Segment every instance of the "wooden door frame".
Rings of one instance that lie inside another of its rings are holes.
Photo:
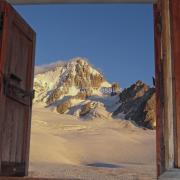
[[[71,3],[75,4],[80,3],[86,4],[89,3],[95,3],[93,4],[102,3],[100,4],[105,3],[111,4],[114,3],[141,3],[145,4],[150,3],[148,4],[153,4],[157,3],[158,0],[9,0],[7,1],[11,3],[12,4],[16,5],[20,5],[37,4],[73,4]]]
[[[180,138],[179,119],[179,106],[177,109],[176,105],[179,100],[178,96],[179,92],[177,93],[176,85],[179,84],[178,78],[179,74],[176,72],[177,68],[175,65],[179,58],[180,53],[179,52],[179,48],[180,44],[177,40],[180,36],[180,14],[178,10],[180,9],[180,2],[177,0],[159,0],[156,8],[160,10],[162,17],[162,26],[163,30],[162,33],[162,37],[161,48],[157,48],[156,51],[162,52],[162,55],[165,62],[164,64],[164,68],[166,72],[164,75],[164,82],[165,102],[164,119],[160,119],[164,124],[160,129],[162,130],[162,134],[160,134],[160,131],[157,131],[157,141],[164,143],[164,147],[165,151],[163,156],[157,158],[157,165],[158,162],[163,165],[158,169],[159,176],[161,173],[160,179],[180,179],[180,169],[175,168],[180,166],[180,155],[179,142]],[[161,154],[163,148],[157,142],[157,154]]]
[[[176,168],[175,161],[177,157],[176,146],[175,147],[176,141],[176,125],[175,108],[174,79],[173,62],[172,30],[171,23],[172,25],[171,14],[172,14],[171,9],[170,3],[178,0],[158,0],[158,2],[154,4],[154,28],[155,40],[154,38],[155,46],[155,50],[156,80],[156,84],[159,95],[157,92],[157,100],[156,98],[157,104],[157,134],[156,138],[157,148],[157,169],[158,169],[157,173],[158,179],[180,179],[180,169]],[[120,0],[115,1],[109,0],[88,0],[88,3],[99,3],[126,2]],[[71,1],[61,0],[56,0],[56,3],[87,3],[87,0],[75,0]],[[48,0],[40,0],[43,2],[39,4],[47,3]],[[21,4],[22,3],[26,4],[27,0],[21,0]],[[8,0],[12,2],[18,2],[15,0]],[[162,77],[159,76],[159,73],[161,73]],[[133,3],[133,0],[128,1]],[[150,0],[151,1],[155,2],[157,1]],[[144,0],[139,0],[139,2],[142,1]],[[163,108],[161,107],[163,103]]]
[[[180,130],[177,126],[179,122],[176,116],[180,111],[176,108],[176,97],[177,95],[175,91],[176,89],[177,76],[174,65],[178,58],[179,53],[175,52],[175,45],[177,46],[174,41],[174,33],[179,36],[180,31],[176,28],[179,27],[180,13],[175,11],[174,7],[180,4],[177,0],[158,0],[157,4],[154,7],[154,21],[155,43],[155,59],[156,69],[157,95],[157,100],[156,98],[157,106],[157,134],[156,138],[157,148],[157,175],[160,179],[164,180],[169,179],[180,179],[180,173],[179,164],[178,160],[180,159],[179,154],[179,146],[178,142],[180,137],[179,136]]]
[[[180,170],[175,168],[175,161],[176,157],[175,144],[176,140],[175,135],[175,110],[174,112],[175,107],[174,80],[173,67],[172,48],[171,29],[171,25],[170,0],[159,0],[157,4],[154,7],[154,30],[155,38],[154,36],[155,46],[155,64],[156,69],[155,70],[157,87],[157,96],[156,100],[157,106],[156,111],[157,109],[157,130],[156,136],[157,158],[157,176],[161,178],[158,179],[176,178],[180,178]]]

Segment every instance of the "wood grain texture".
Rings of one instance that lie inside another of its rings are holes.
[[[158,168],[157,174],[158,176],[164,172],[165,170],[165,155],[164,136],[164,128],[163,130],[164,122],[164,115],[163,92],[163,82],[162,55],[161,50],[162,45],[161,29],[161,25],[159,21],[159,19],[161,16],[161,4],[159,0],[159,3],[156,5],[154,5],[154,32],[155,52],[155,66],[156,92],[156,130],[157,128],[156,134],[157,162],[157,170]]]
[[[11,6],[10,4],[4,2],[0,2],[0,6],[3,7],[4,17],[4,21],[2,38],[1,57],[0,62],[1,62],[3,82],[1,82],[4,87],[2,88],[1,97],[0,101],[3,100],[3,107],[0,106],[0,113],[3,115],[0,126],[2,131],[1,132],[1,142],[0,146],[1,160],[1,170],[0,175],[18,176],[22,176],[27,175],[28,170],[29,158],[30,130],[31,120],[32,100],[32,96],[24,96],[23,92],[31,92],[33,89],[34,58],[35,40],[35,32],[31,28]],[[23,98],[27,102],[23,104]],[[7,93],[7,92],[11,92],[11,96]],[[11,87],[10,91],[7,89]],[[1,109],[4,108],[3,111]]]
[[[173,77],[172,73],[173,69],[173,64],[171,48],[171,36],[170,17],[169,0],[163,0],[162,3],[162,53],[163,73],[164,95],[164,135],[165,155],[165,167],[166,169],[170,169],[174,167],[174,130],[175,132],[174,125],[175,120],[174,117],[174,90],[173,92],[174,86]]]
[[[0,50],[0,127],[2,127],[3,119],[4,119],[5,103],[5,99],[3,95],[3,80],[4,66],[4,62],[1,57],[2,57],[2,51]],[[2,2],[0,5],[0,12],[1,16],[3,15],[5,7],[5,3]],[[2,48],[3,34],[3,30],[1,30],[0,35],[0,48],[1,50]],[[2,128],[0,128],[0,139],[2,139]],[[1,146],[2,142],[3,141],[0,141],[0,148],[2,145]],[[0,167],[1,165],[1,155],[0,157]],[[0,149],[0,156],[1,154],[1,147]],[[0,169],[0,174],[1,172],[1,167]],[[2,24],[3,26],[3,23]]]
[[[178,0],[172,0],[170,1],[171,13],[171,19],[172,43],[172,53],[174,64],[174,72],[175,90],[175,107],[176,125],[176,159],[175,164],[176,162],[176,167],[180,167],[180,1]]]
[[[154,6],[154,20],[155,26],[154,30],[155,34],[155,55],[156,89],[156,93],[157,97],[156,99],[157,129],[157,137],[156,141],[157,145],[157,162],[158,176],[159,176],[166,171],[170,169],[174,168],[175,156],[175,126],[175,113],[174,109],[175,105],[175,100],[174,95],[175,97],[174,86],[174,79],[173,70],[174,64],[172,56],[172,46],[171,35],[175,32],[171,31],[170,6],[169,2],[173,2],[168,0],[159,0],[157,5]]]
[[[0,180],[80,180],[82,179],[74,178],[42,178],[28,177],[23,177],[25,178],[21,177],[0,177]]]
[[[157,0],[9,0],[10,3],[15,4],[27,5],[30,4],[64,4],[77,3],[75,4],[80,3],[87,3],[85,4],[90,3],[152,3],[152,4],[157,2]]]

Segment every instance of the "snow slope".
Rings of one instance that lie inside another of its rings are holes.
[[[103,119],[99,118],[95,118],[91,121],[83,121],[77,117],[65,114],[61,115],[52,112],[48,109],[34,104],[33,109],[31,142],[30,161],[30,176],[38,177],[71,178],[77,178],[89,180],[119,180],[124,178],[128,180],[133,178],[142,180],[144,179],[148,180],[155,179],[156,170],[155,169],[155,131],[151,130],[145,130],[138,128],[129,122],[121,120],[114,120],[110,118]]]

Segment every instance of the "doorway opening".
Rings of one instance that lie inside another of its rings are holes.
[[[151,5],[67,5],[53,6],[49,6],[15,7],[27,21],[27,22],[33,26],[37,34],[37,49],[34,86],[35,91],[35,95],[33,107],[32,124],[30,162],[30,176],[63,177],[76,177],[81,178],[87,173],[86,179],[94,177],[102,180],[105,176],[111,178],[115,176],[119,179],[130,172],[130,177],[141,178],[142,176],[155,178],[156,174],[155,147],[155,91],[152,78],[154,75],[154,48],[153,25],[153,9]]]
[[[153,54],[153,32],[152,7],[149,7],[151,23],[139,28],[134,22],[141,19],[148,11],[141,11],[141,7],[137,6],[138,10],[134,15],[130,15],[118,25],[122,14],[119,14],[121,6],[114,5],[92,6],[73,6],[69,13],[58,16],[62,9],[55,14],[57,19],[65,18],[64,25],[60,29],[70,26],[75,28],[65,28],[63,32],[69,36],[59,39],[62,43],[57,42],[59,36],[52,31],[53,23],[49,32],[47,26],[43,26],[44,39],[46,43],[42,43],[46,58],[52,52],[52,60],[56,51],[58,56],[65,52],[72,57],[69,61],[57,61],[50,64],[36,66],[34,83],[35,95],[33,105],[32,142],[31,147],[30,172],[32,176],[49,176],[53,177],[57,176],[72,177],[76,176],[80,178],[86,175],[86,179],[94,177],[98,179],[121,177],[130,173],[130,177],[148,176],[153,178],[155,174],[155,127],[155,99],[155,92],[151,79],[154,73],[152,64]],[[3,20],[2,47],[1,71],[3,79],[3,86],[1,86],[1,93],[2,97],[0,113],[4,116],[1,130],[2,142],[1,170],[9,175],[10,173],[23,176],[28,164],[30,125],[32,91],[32,80],[34,65],[32,61],[35,35],[29,25],[7,4],[2,2],[1,7]],[[145,62],[152,66],[152,70],[138,67],[135,61],[146,66]],[[47,22],[49,15],[39,21],[46,25],[53,21],[55,17]],[[152,39],[147,35],[146,26],[151,30]],[[144,168],[151,169],[150,174],[144,174]],[[126,31],[127,27],[134,30],[132,34]],[[151,39],[151,44],[145,42],[143,38]],[[69,59],[66,55],[56,59]],[[126,83],[131,76],[133,83]],[[70,6],[59,6],[59,8],[69,8]],[[32,9],[29,15],[36,14]],[[144,44],[151,45],[151,48],[145,47]],[[46,170],[41,168],[42,164],[46,166]],[[41,34],[35,28],[37,36]],[[72,172],[67,175],[65,169]],[[53,42],[57,43],[51,50]],[[144,50],[138,54],[137,49]],[[149,62],[144,60],[147,55]],[[21,13],[20,7],[15,7]],[[137,38],[134,44],[134,34]],[[62,49],[59,53],[59,43]],[[124,71],[127,65],[129,70]],[[141,80],[142,73],[145,79]],[[77,26],[79,20],[83,21]],[[138,35],[145,37],[139,39]],[[56,12],[53,8],[52,15]],[[75,7],[76,13],[72,13]],[[70,16],[71,21],[66,20]],[[152,60],[148,55],[152,55]],[[8,113],[10,108],[12,113]],[[3,107],[6,110],[4,114]],[[76,169],[80,171],[75,173]],[[88,26],[80,26],[86,24]],[[58,30],[58,26],[54,29]],[[62,34],[58,31],[58,35]]]

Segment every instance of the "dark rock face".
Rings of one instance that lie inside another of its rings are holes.
[[[147,85],[140,81],[137,81],[137,82],[128,88],[123,90],[123,92],[119,95],[121,104],[118,108],[113,114],[114,116],[119,114],[120,113],[126,114],[125,115],[125,119],[134,121],[137,125],[152,129],[155,129],[156,125],[156,119],[155,114],[156,116],[155,109],[155,88],[151,88],[147,86]]]

